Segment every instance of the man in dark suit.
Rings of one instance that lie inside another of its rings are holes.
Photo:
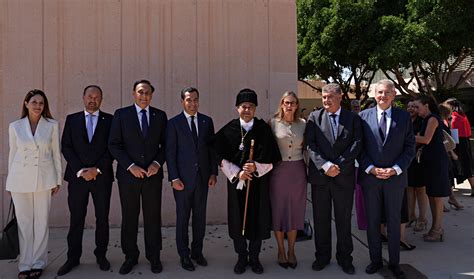
[[[150,106],[153,94],[154,88],[148,80],[136,81],[133,87],[134,105],[119,109],[115,112],[109,138],[109,149],[114,158],[118,161],[117,174],[122,211],[121,244],[126,259],[119,270],[120,274],[128,274],[138,262],[139,252],[137,244],[138,222],[140,211],[140,199],[142,204],[145,242],[145,254],[151,265],[151,272],[156,273],[162,272],[162,265],[160,259],[160,251],[162,247],[161,226],[161,201],[163,172],[162,167],[165,161],[165,134],[167,122],[167,117],[164,111]]]
[[[313,216],[315,227],[315,233],[316,259],[313,263],[312,268],[317,271],[322,270],[331,260],[331,223],[332,205],[334,205],[334,211],[337,234],[337,249],[336,258],[345,273],[354,274],[355,269],[352,263],[352,256],[353,246],[351,232],[351,217],[353,201],[355,174],[355,160],[360,151],[362,144],[361,120],[356,114],[341,108],[342,93],[338,84],[328,84],[322,88],[322,96],[323,108],[310,114],[306,128],[306,142],[309,148],[310,161],[309,166],[309,181],[312,186]]]
[[[389,80],[382,80],[377,83],[375,90],[375,98],[377,106],[361,112],[360,115],[363,121],[364,144],[359,163],[360,176],[359,181],[363,189],[368,225],[367,233],[371,263],[366,268],[367,274],[373,274],[383,267],[382,261],[381,240],[380,228],[382,209],[385,210],[388,234],[389,256],[389,268],[396,278],[405,278],[404,272],[399,268],[400,237],[401,208],[404,194],[404,189],[407,185],[407,169],[415,155],[415,139],[409,113],[391,106],[396,94],[394,84]]]
[[[113,115],[100,111],[100,107],[102,100],[102,89],[96,85],[88,85],[83,92],[84,110],[67,116],[62,137],[62,152],[67,162],[66,172],[64,178],[68,183],[68,202],[70,213],[70,225],[67,239],[68,245],[67,262],[56,272],[60,276],[66,274],[78,265],[82,252],[82,245],[83,231],[90,193],[92,196],[95,209],[96,223],[96,247],[94,253],[101,270],[109,270],[110,264],[106,257],[106,253],[109,240],[109,225],[108,221],[111,191],[113,180],[112,157],[108,150],[108,139]]]
[[[190,87],[181,90],[181,97],[183,112],[169,120],[167,128],[167,139],[166,152],[169,180],[171,182],[176,203],[176,239],[177,249],[181,259],[181,266],[187,270],[192,271],[196,268],[190,259],[194,259],[198,265],[207,266],[207,261],[202,253],[206,222],[206,209],[208,188],[216,186],[217,164],[214,147],[214,128],[212,118],[198,112],[199,104],[199,93],[196,88]],[[192,213],[192,223],[193,239],[190,250],[188,246],[189,242],[188,228],[191,211]]]

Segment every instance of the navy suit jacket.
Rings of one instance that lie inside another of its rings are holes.
[[[359,162],[359,170],[360,172],[359,181],[361,185],[384,185],[388,183],[392,186],[407,187],[407,170],[411,162],[415,155],[415,138],[410,117],[407,112],[392,106],[392,119],[389,131],[385,143],[382,142],[382,139],[378,131],[378,123],[376,107],[362,111],[360,114],[362,121],[364,137],[364,143]],[[387,180],[377,179],[374,175],[364,172],[371,164],[376,167],[389,168],[397,164],[403,172],[399,175],[395,175]]]
[[[84,178],[77,178],[77,173],[80,169],[88,167],[98,167],[102,173],[97,176],[97,181],[104,180],[111,182],[113,179],[113,167],[112,169],[113,158],[108,149],[108,139],[113,116],[100,110],[96,128],[91,142],[89,142],[87,131],[84,110],[67,116],[62,136],[61,145],[63,155],[67,163],[64,179],[70,183],[79,182],[84,182]]]
[[[305,140],[309,148],[309,155],[310,159],[309,166],[309,177],[308,179],[311,184],[322,185],[326,184],[332,180],[338,184],[350,187],[354,187],[355,175],[355,169],[354,162],[361,150],[362,144],[362,139],[361,120],[357,115],[342,108],[339,118],[337,139],[334,140],[332,129],[327,111],[323,109],[310,113],[306,127],[305,136]],[[328,160],[340,167],[341,173],[334,178],[325,175],[322,167]]]
[[[116,110],[112,123],[109,140],[109,149],[112,155],[118,162],[117,172],[116,176],[120,183],[131,184],[140,183],[144,180],[135,177],[127,169],[132,163],[146,170],[153,161],[157,161],[161,166],[159,172],[155,175],[147,179],[163,179],[163,168],[165,161],[165,138],[167,122],[166,112],[150,106],[149,117],[149,128],[146,138],[142,133],[136,110],[135,105]]]
[[[198,129],[198,146],[194,145],[191,129],[183,112],[169,120],[167,128],[166,151],[166,158],[168,170],[168,174],[169,182],[179,178],[183,183],[186,188],[191,189],[195,186],[196,176],[200,170],[202,178],[206,183],[211,175],[217,175],[217,161],[214,146],[214,126],[211,118],[201,113],[197,113]]]

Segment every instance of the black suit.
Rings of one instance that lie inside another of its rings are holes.
[[[121,242],[126,259],[137,260],[139,255],[137,243],[138,223],[140,211],[140,196],[142,203],[144,228],[145,236],[145,246],[146,258],[152,262],[159,259],[162,246],[161,233],[161,201],[163,170],[165,159],[165,134],[167,119],[165,112],[149,106],[149,129],[145,138],[142,133],[135,105],[116,110],[114,115],[109,140],[109,149],[114,158],[118,161],[117,174],[122,211]],[[133,164],[146,170],[154,161],[161,165],[159,172],[155,175],[141,179],[135,177],[127,169]]]
[[[71,215],[69,232],[67,237],[68,243],[68,260],[78,263],[82,253],[82,240],[84,225],[89,197],[90,192],[94,202],[96,221],[96,247],[94,254],[98,257],[104,257],[106,253],[109,240],[109,226],[108,219],[112,184],[114,179],[112,165],[113,159],[108,149],[108,139],[113,116],[100,111],[98,116],[97,123],[91,143],[89,141],[86,128],[85,112],[81,111],[67,116],[62,137],[62,152],[67,162],[66,170],[64,179],[68,182],[68,204]],[[102,173],[97,175],[96,180],[87,181],[81,177],[77,177],[77,173],[83,168],[89,167],[97,167]]]
[[[316,256],[317,260],[323,263],[329,263],[331,256],[331,223],[332,203],[334,208],[337,236],[337,249],[336,257],[339,264],[344,265],[352,263],[352,256],[353,246],[351,234],[351,216],[353,201],[355,174],[354,162],[361,149],[362,131],[360,118],[354,113],[341,109],[339,117],[337,135],[335,139],[330,121],[329,113],[323,109],[310,114],[306,128],[306,142],[309,148],[310,159],[309,170],[309,181],[312,185],[313,212],[315,228],[315,234]],[[340,174],[334,177],[326,176],[323,166],[327,161],[340,166]]]
[[[212,118],[198,112],[197,117],[197,127],[198,135],[197,146],[194,142],[190,126],[184,113],[180,113],[169,121],[167,129],[167,142],[166,153],[169,181],[180,179],[184,185],[184,190],[181,191],[173,190],[176,203],[176,240],[178,252],[181,257],[186,257],[190,255],[188,231],[189,220],[192,210],[192,218],[193,240],[191,247],[191,251],[195,257],[202,254],[206,223],[206,209],[208,190],[208,183],[210,175],[217,175],[217,161],[214,148],[214,128]]]

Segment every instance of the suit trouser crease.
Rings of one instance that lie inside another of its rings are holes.
[[[392,185],[388,182],[384,185],[371,185],[363,186],[367,218],[368,223],[367,234],[370,258],[371,262],[382,263],[382,248],[380,230],[382,207],[385,209],[389,256],[389,264],[398,266],[400,258],[400,233],[401,211],[404,189],[403,187],[391,187]]]
[[[26,193],[11,192],[15,208],[15,212],[18,224],[19,234],[20,254],[18,267],[20,271],[26,271],[32,269],[44,269],[48,262],[47,254],[48,252],[49,228],[49,214],[51,202],[51,189],[46,191]]]
[[[318,260],[322,262],[329,262],[332,254],[331,242],[331,220],[332,208],[334,205],[334,212],[337,238],[336,255],[337,261],[342,264],[352,263],[353,259],[351,255],[353,251],[353,245],[351,231],[351,218],[353,202],[354,188],[350,185],[340,186],[331,182],[326,185],[312,185],[313,215],[315,227],[315,243],[316,251],[315,255]]]
[[[162,179],[144,179],[143,182],[132,185],[119,182],[119,188],[122,211],[121,240],[122,250],[125,255],[126,259],[134,260],[138,260],[139,255],[139,251],[137,243],[137,238],[140,209],[140,200],[142,203],[144,230],[145,253],[146,258],[150,261],[154,261],[159,260],[162,247],[161,222],[161,209]]]
[[[198,173],[194,187],[187,188],[185,184],[185,189],[181,191],[173,190],[176,203],[176,241],[178,253],[182,257],[187,257],[191,253],[194,255],[198,255],[202,254],[203,246],[203,240],[205,235],[206,221],[206,210],[208,190],[207,184],[202,179],[201,175]],[[189,225],[189,220],[192,214],[192,227],[193,239],[191,245],[191,251],[189,248],[189,235],[188,231]]]
[[[69,183],[68,188],[68,204],[71,215],[70,222],[70,226],[67,238],[68,242],[68,259],[74,262],[78,262],[82,253],[82,243],[85,220],[89,198],[89,193],[91,194],[94,205],[96,221],[95,240],[96,247],[93,253],[98,257],[105,257],[109,240],[109,224],[108,220],[110,207],[110,202],[112,182],[99,183],[95,182],[73,183]]]

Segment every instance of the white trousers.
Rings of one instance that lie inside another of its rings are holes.
[[[28,193],[10,192],[13,199],[18,226],[19,242],[20,249],[19,268],[20,271],[26,271],[32,269],[44,269],[47,264],[47,258],[49,234],[49,215],[51,200],[51,190]]]

